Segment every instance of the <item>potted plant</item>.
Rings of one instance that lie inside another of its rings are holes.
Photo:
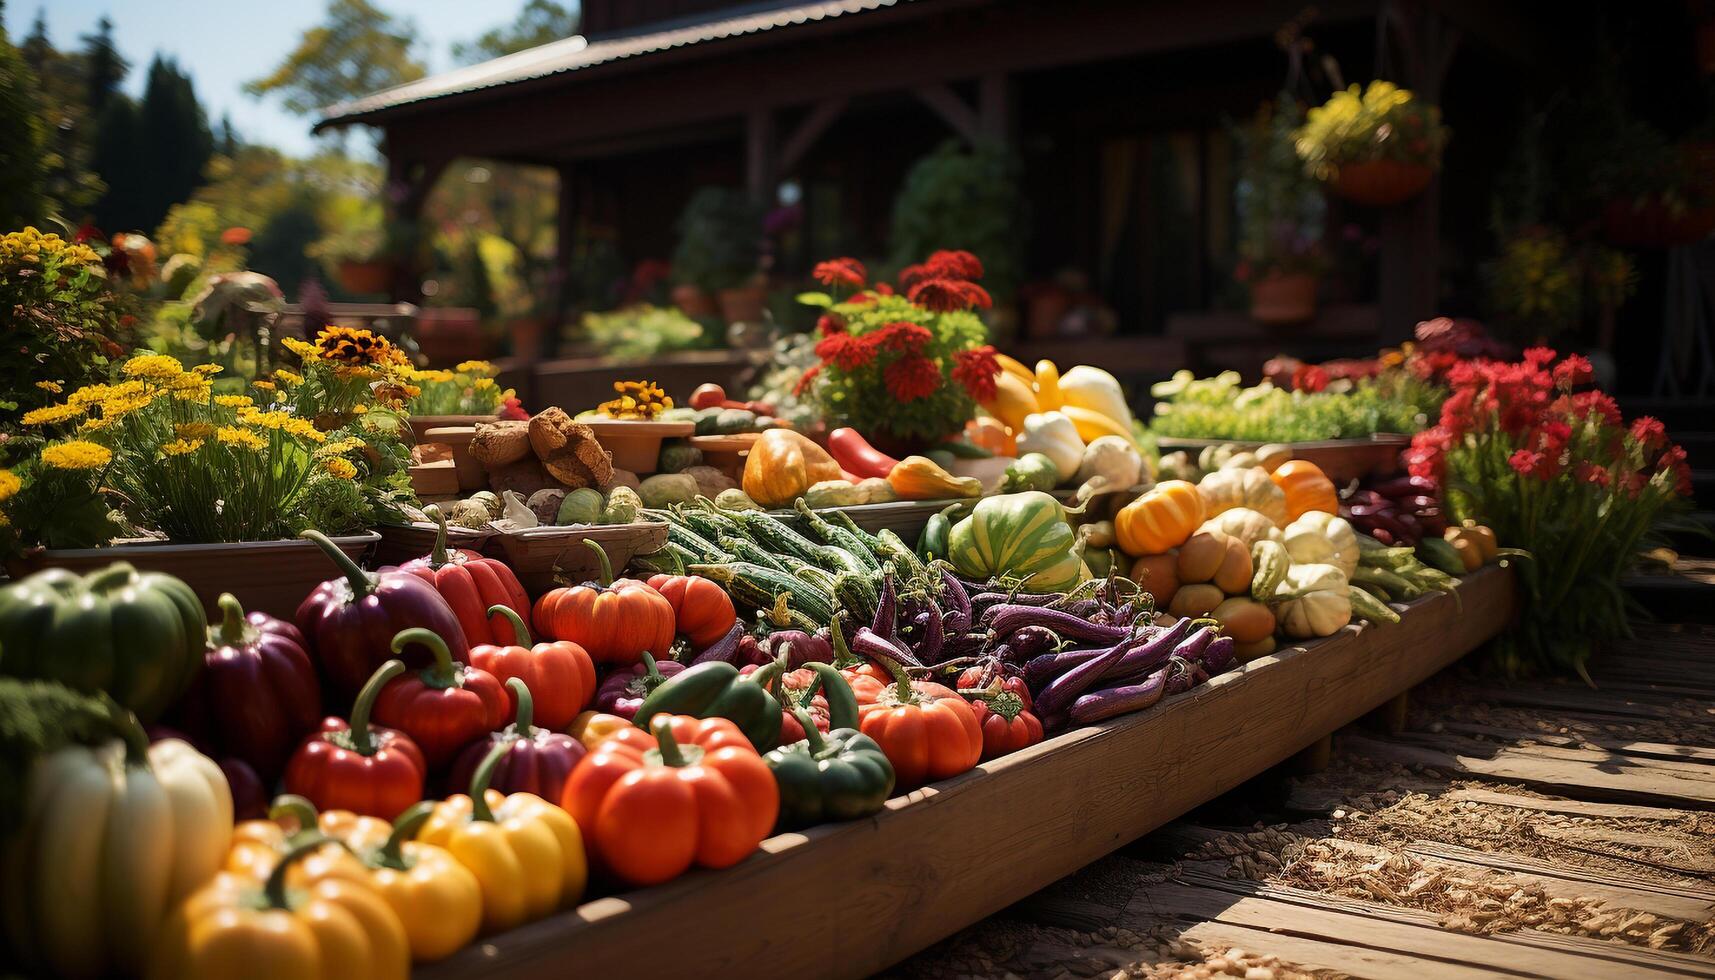
[[[976,311],[992,307],[992,299],[979,282],[985,270],[972,253],[944,250],[902,270],[895,284],[870,282],[864,265],[847,257],[817,264],[814,275],[830,292],[802,294],[800,302],[826,310],[818,322],[817,362],[801,374],[791,394],[811,398],[829,424],[855,427],[883,449],[909,453],[961,430],[980,402],[994,402],[999,365],[993,347],[986,344],[988,331]]]
[[[419,442],[424,441],[429,429],[456,426],[474,426],[477,422],[494,420],[508,399],[515,397],[514,390],[501,387],[497,381],[498,369],[492,362],[470,359],[451,369],[407,369],[407,399],[405,406],[413,436]]]
[[[1252,317],[1260,322],[1273,325],[1305,322],[1314,317],[1318,280],[1327,263],[1322,243],[1326,203],[1316,180],[1305,171],[1294,148],[1293,134],[1302,121],[1302,108],[1284,91],[1274,103],[1265,104],[1250,124],[1234,132],[1240,162],[1235,198],[1239,235],[1236,278],[1250,287]]]
[[[402,352],[369,332],[329,326],[312,342],[287,340],[304,358],[303,371],[282,370],[251,385],[251,394],[214,393],[215,364],[186,368],[173,357],[142,351],[122,363],[116,383],[85,385],[23,417],[31,450],[18,467],[0,480],[7,566],[14,575],[53,565],[82,571],[123,557],[139,568],[166,571],[185,579],[211,608],[221,591],[241,591],[249,606],[289,616],[302,596],[327,575],[312,546],[295,538],[302,529],[319,528],[355,555],[365,553],[379,538],[369,528],[395,515],[409,497],[399,408],[408,391]]]
[[[322,262],[332,273],[335,280],[345,292],[357,296],[386,295],[392,293],[398,262],[417,246],[415,222],[385,220],[378,205],[367,209],[357,222],[327,234],[306,249],[307,255]]]
[[[1590,184],[1604,199],[1601,209],[1603,235],[1611,244],[1634,248],[1666,248],[1695,244],[1715,230],[1715,199],[1710,182],[1705,143],[1674,144],[1647,122],[1628,118],[1611,128],[1604,143],[1606,150],[1593,161],[1589,175]]]
[[[1329,184],[1335,193],[1348,200],[1370,206],[1388,206],[1401,203],[1421,193],[1439,168],[1449,130],[1441,121],[1439,108],[1416,97],[1411,91],[1377,79],[1361,90],[1357,85],[1333,93],[1323,105],[1311,109],[1294,135],[1297,153],[1310,173]]]
[[[703,300],[694,299],[688,291],[674,290],[674,300],[687,315],[700,316],[714,311],[706,306],[709,293],[717,298],[720,315],[729,322],[746,322],[760,318],[767,300],[766,282],[761,270],[764,210],[738,189],[705,186],[694,193],[678,220],[680,239],[673,258],[673,272],[680,286],[693,286],[704,294]]]

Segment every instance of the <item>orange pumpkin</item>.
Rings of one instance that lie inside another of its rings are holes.
[[[965,426],[965,435],[972,444],[987,450],[998,457],[1017,457],[1016,436],[1000,420],[987,416],[969,420]]]
[[[674,637],[675,619],[673,604],[646,583],[629,578],[613,579],[611,564],[599,542],[585,541],[597,554],[601,572],[598,581],[549,590],[538,599],[531,613],[536,629],[550,639],[578,643],[597,664],[630,665],[641,661],[643,652],[666,658]]]
[[[647,584],[665,597],[675,610],[676,631],[684,635],[699,649],[705,648],[727,635],[736,620],[736,612],[730,597],[723,587],[709,579],[690,575],[671,575],[663,573],[649,577]]]
[[[1286,499],[1288,524],[1310,510],[1338,514],[1338,494],[1333,483],[1317,465],[1305,460],[1288,460],[1269,475],[1272,482],[1282,490]]]
[[[742,488],[753,501],[766,508],[787,507],[813,485],[820,482],[843,479],[841,467],[826,450],[806,437],[789,429],[774,428],[767,431],[751,446],[742,476]]]
[[[1115,530],[1119,545],[1126,554],[1136,556],[1165,552],[1184,543],[1204,520],[1205,503],[1195,484],[1180,480],[1170,480],[1161,483],[1119,511],[1115,517]]]

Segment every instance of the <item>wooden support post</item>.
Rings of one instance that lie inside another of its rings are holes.
[[[845,111],[849,104],[849,98],[840,97],[825,100],[817,104],[782,143],[777,161],[778,175],[790,175],[813,144]]]
[[[1331,761],[1332,743],[1332,735],[1324,735],[1298,753],[1291,761],[1290,768],[1296,775],[1312,775],[1326,770]]]
[[[553,358],[558,352],[561,325],[567,318],[577,297],[573,297],[570,284],[579,226],[579,207],[581,196],[578,191],[578,171],[574,164],[563,164],[557,168],[558,177],[555,254],[551,278],[546,287],[553,292],[547,324],[541,344],[541,359]],[[534,369],[529,375],[534,382]]]
[[[451,158],[412,159],[389,155],[387,159],[386,184],[383,189],[383,204],[389,223],[399,226],[409,225],[408,241],[388,243],[403,247],[403,253],[394,255],[395,264],[391,294],[392,301],[417,304],[422,301],[421,286],[423,272],[421,230],[416,224],[434,184],[450,162]]]
[[[979,129],[985,139],[1003,145],[1010,144],[1012,137],[1013,119],[1009,77],[998,71],[985,74],[979,79],[978,98],[978,113]]]
[[[751,107],[746,118],[746,186],[752,201],[761,204],[772,203],[777,177],[776,164],[776,139],[773,110],[765,106]]]
[[[1409,712],[1410,699],[1409,692],[1401,692],[1365,717],[1364,725],[1374,731],[1389,735],[1398,735],[1406,730]]]
[[[977,113],[945,83],[930,83],[917,88],[914,93],[934,111],[960,136],[968,142],[976,142],[984,136]]]

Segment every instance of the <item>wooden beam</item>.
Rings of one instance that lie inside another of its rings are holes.
[[[389,220],[395,222],[416,222],[437,180],[453,159],[443,153],[431,156],[417,157],[388,155],[385,185],[383,192],[383,205]],[[421,289],[424,270],[419,260],[419,235],[414,236],[408,254],[395,257],[390,297],[393,301],[420,304],[423,298]]]
[[[977,142],[983,135],[982,127],[977,114],[949,87],[943,82],[933,82],[918,86],[915,90],[915,95],[940,116],[956,133],[969,142]]]
[[[1013,119],[1010,79],[1004,72],[992,71],[980,76],[978,83],[978,116],[979,130],[987,140],[1004,145],[1012,142]]]
[[[746,115],[745,139],[746,153],[746,186],[752,200],[761,204],[771,203],[777,178],[776,161],[776,139],[773,108],[765,106],[753,106]]]
[[[550,358],[558,353],[560,324],[571,310],[573,298],[570,291],[571,262],[579,224],[579,206],[582,200],[577,188],[578,168],[568,163],[557,168],[559,183],[557,195],[556,236],[552,289],[554,293],[550,328],[545,332],[539,357]],[[527,371],[526,404],[535,404],[535,371]]]
[[[792,173],[803,156],[820,136],[845,112],[850,102],[848,97],[835,97],[819,102],[790,134],[781,146],[778,159],[778,173],[784,175]]]

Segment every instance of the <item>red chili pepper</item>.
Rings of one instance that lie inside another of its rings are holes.
[[[468,550],[447,548],[447,525],[445,516],[437,506],[425,510],[438,524],[435,542],[430,554],[399,566],[399,570],[412,573],[432,586],[453,609],[468,642],[502,644],[511,643],[515,636],[512,624],[491,611],[496,604],[509,608],[521,616],[530,616],[530,601],[527,593],[512,570],[503,563]]]
[[[392,641],[396,652],[415,642],[428,646],[435,654],[433,665],[403,676],[383,687],[375,703],[376,720],[407,733],[420,747],[429,766],[436,768],[449,761],[467,743],[504,725],[511,706],[498,680],[487,671],[454,661],[440,637],[425,629],[414,628],[401,631]]]
[[[471,649],[471,665],[493,675],[495,679],[510,688],[509,679],[519,679],[537,694],[534,705],[536,718],[543,727],[557,731],[563,730],[593,701],[596,689],[596,676],[593,661],[582,647],[572,641],[552,641],[529,645],[529,633],[522,619],[509,607],[497,604],[489,609],[510,622],[516,639],[512,645],[478,644]],[[515,702],[508,708],[509,718],[514,717],[517,706]]]
[[[308,798],[320,810],[344,809],[390,821],[422,799],[427,767],[419,747],[405,733],[369,723],[371,708],[382,687],[406,671],[404,663],[392,659],[378,668],[360,690],[348,721],[331,716],[324,719],[321,730],[305,739],[288,764],[284,778],[285,791]]]
[[[862,478],[880,477],[884,479],[899,462],[877,450],[855,429],[842,427],[829,432],[827,442],[828,450],[842,469]]]

